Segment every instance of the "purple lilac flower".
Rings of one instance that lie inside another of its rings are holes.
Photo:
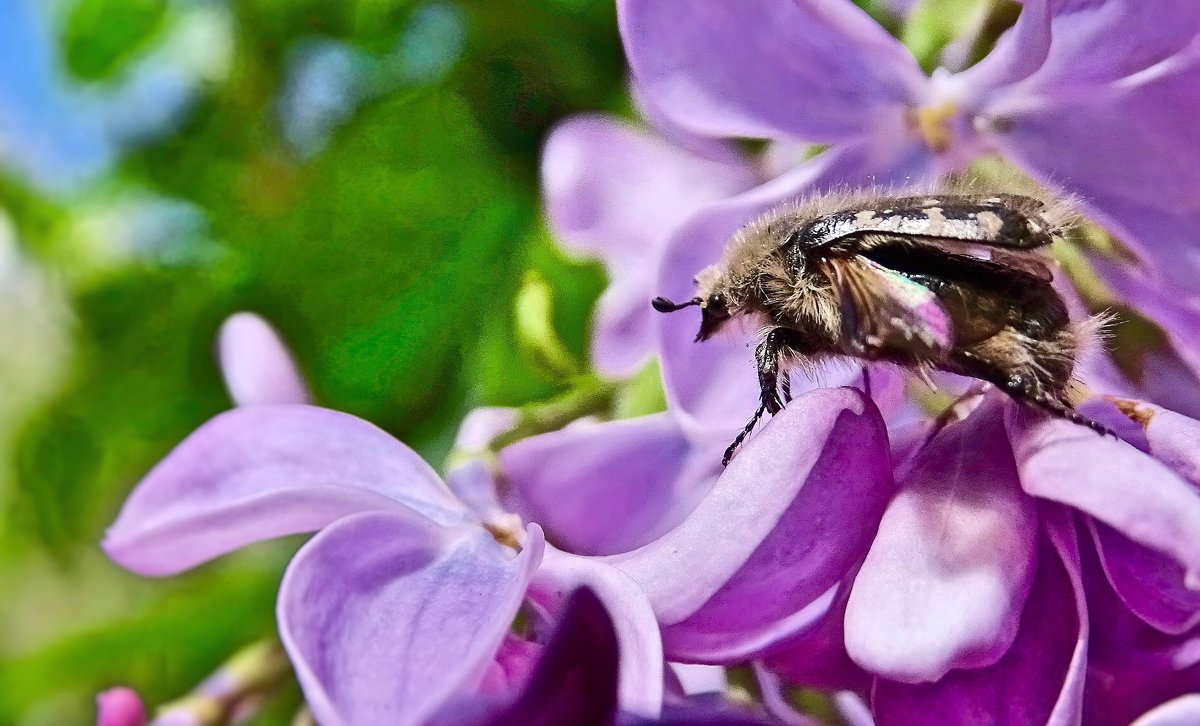
[[[653,347],[652,312],[646,301],[653,297],[658,263],[667,241],[682,223],[705,204],[737,194],[762,181],[755,166],[731,146],[674,135],[692,148],[678,145],[654,133],[613,118],[598,115],[575,117],[559,125],[551,134],[544,148],[541,175],[547,213],[552,230],[568,250],[602,260],[612,281],[598,302],[592,339],[592,361],[597,370],[609,377],[629,376],[649,360]]]
[[[984,153],[999,153],[1039,180],[1079,195],[1088,213],[1114,230],[1165,276],[1184,289],[1200,290],[1200,258],[1193,241],[1200,217],[1200,6],[1187,0],[1148,4],[1132,0],[1028,0],[1016,25],[1000,39],[992,53],[964,72],[925,75],[905,48],[861,10],[846,0],[712,0],[699,5],[617,0],[622,35],[635,79],[653,104],[680,126],[698,134],[828,143],[830,150],[763,186],[697,215],[682,238],[725,237],[745,220],[816,185],[931,179],[961,168]]]
[[[291,561],[280,589],[277,612],[281,637],[313,713],[321,723],[419,723],[454,698],[475,692],[487,677],[513,663],[514,645],[508,629],[525,602],[537,621],[551,622],[571,590],[584,583],[596,591],[612,613],[621,645],[620,704],[630,713],[654,716],[661,706],[663,660],[656,624],[644,596],[627,576],[605,563],[546,548],[539,525],[495,519],[495,512],[477,512],[456,496],[416,454],[375,427],[351,416],[309,405],[247,405],[217,416],[185,440],[145,477],[130,496],[103,543],[111,559],[143,575],[171,575],[251,543],[282,535],[319,530]],[[296,374],[288,357],[271,353],[281,368],[256,380],[272,382]],[[261,367],[263,362],[240,354],[223,357]],[[267,398],[259,391],[242,391],[248,401]],[[233,372],[229,380],[255,380]],[[522,676],[528,667],[507,670]]]
[[[605,561],[624,571],[646,591],[662,629],[666,657],[684,662],[739,663],[772,642],[808,628],[836,604],[845,574],[865,556],[873,530],[894,490],[884,422],[875,404],[854,389],[817,389],[799,396],[756,435],[719,479],[711,469],[718,466],[719,450],[708,448],[703,488],[681,494],[673,485],[686,479],[670,461],[671,451],[657,455],[653,428],[668,423],[662,416],[603,425],[583,423],[515,444],[500,452],[500,470],[510,486],[517,479],[518,508],[527,507],[530,492],[545,494],[542,502],[557,502],[561,511],[550,529],[552,540],[613,552]],[[618,462],[624,460],[644,467],[645,476],[627,489]],[[683,517],[672,527],[645,515],[649,509]],[[651,524],[643,530],[621,527],[627,513]],[[589,439],[597,456],[571,462],[560,452],[569,451],[586,458]],[[598,520],[619,531],[621,539],[607,537]],[[679,499],[687,495],[691,509],[679,516]],[[654,472],[654,463],[663,463],[665,471]]]

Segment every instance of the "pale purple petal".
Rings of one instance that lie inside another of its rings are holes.
[[[1170,557],[1131,540],[1104,524],[1089,519],[1090,529],[1106,575],[1115,592],[1132,612],[1159,630],[1175,634],[1186,632],[1200,623],[1200,592],[1190,590],[1184,585],[1185,570]]]
[[[662,706],[664,667],[662,644],[654,614],[646,597],[635,582],[621,571],[596,559],[577,556],[547,547],[545,558],[530,587],[529,598],[550,610],[558,610],[569,593],[580,587],[587,587],[599,597],[612,621],[620,648],[619,701],[624,712],[650,717],[658,715]]]
[[[601,116],[583,116],[568,120],[555,129],[545,147],[542,160],[543,193],[552,230],[567,249],[602,259],[614,284],[599,300],[592,348],[594,363],[602,373],[615,377],[631,374],[648,359],[651,349],[650,305],[655,272],[669,235],[702,205],[740,193],[758,183],[758,175],[747,159],[727,149],[725,155],[700,155],[619,121]]]
[[[1200,593],[1186,588],[1184,568],[1171,557],[1133,541],[1104,524],[1089,519],[1090,529],[1106,576],[1118,596],[1131,611],[1161,631],[1179,634],[1200,623]],[[1155,457],[1196,486],[1200,484],[1200,424],[1189,418],[1152,405],[1130,400],[1117,400],[1120,409],[1106,401],[1109,412],[1102,412],[1096,404],[1089,406],[1087,415],[1098,415],[1097,419],[1116,429],[1122,437]],[[1115,426],[1121,423],[1134,429],[1131,435]]]
[[[683,301],[695,295],[693,279],[697,272],[718,261],[729,238],[742,225],[769,209],[812,192],[845,185],[887,184],[908,179],[915,182],[928,172],[928,153],[923,144],[906,145],[847,144],[828,151],[767,184],[725,202],[713,204],[697,215],[672,238],[662,265],[656,294]],[[758,387],[753,365],[753,330],[745,328],[723,334],[697,345],[694,341],[700,318],[691,309],[658,316],[659,347],[667,398],[691,438],[724,447],[742,427],[757,406]],[[826,384],[846,382],[854,375],[852,367],[830,371]]]
[[[494,438],[512,429],[518,421],[519,412],[512,408],[484,407],[472,410],[464,419],[455,438],[454,450],[446,466],[446,484],[460,500],[468,506],[484,521],[500,522],[510,515],[500,503],[492,458],[489,447]]]
[[[1147,712],[1131,725],[1133,726],[1194,726],[1200,723],[1200,694],[1191,694],[1186,696],[1182,696],[1159,706]]]
[[[1194,244],[1194,231],[1200,224],[1200,78],[1200,39],[1190,51],[1148,71],[1107,87],[1070,90],[1051,88],[1045,97],[1030,97],[1015,93],[1007,99],[995,99],[984,112],[995,118],[993,140],[1006,156],[1034,175],[1079,196],[1090,217],[1104,223],[1142,256],[1155,262],[1163,275],[1184,290],[1200,291],[1200,247]],[[1100,45],[1098,51],[1108,54],[1113,51]]]
[[[853,389],[821,389],[800,396],[750,438],[706,497],[677,528],[637,551],[609,558],[644,588],[664,629],[664,648],[671,659],[716,663],[763,649],[775,641],[805,627],[826,610],[834,587],[865,552],[885,504],[893,492],[883,423],[875,407]]]
[[[731,151],[723,160],[700,156],[616,118],[595,115],[573,117],[554,128],[543,151],[541,176],[544,197],[552,229],[567,249],[598,257],[622,271],[636,269],[654,260],[654,253],[664,245],[668,236],[695,211],[707,203],[741,192],[759,182],[750,161]]]
[[[1117,264],[1104,260],[1097,260],[1094,266],[1103,280],[1115,294],[1160,326],[1169,339],[1172,348],[1189,367],[1194,375],[1200,375],[1200,306],[1183,291],[1176,289],[1128,265]]]
[[[847,651],[856,663],[881,677],[911,683],[935,681],[954,668],[979,668],[999,661],[1014,640],[1036,566],[1037,520],[1035,502],[1021,490],[996,393],[991,399],[963,421],[943,428],[899,476],[900,492],[887,509],[849,597],[845,623]]]
[[[992,51],[977,63],[956,76],[976,93],[992,88],[1017,82],[1033,74],[1045,61],[1051,45],[1051,0],[1025,0],[1016,24],[998,39]]]
[[[218,349],[221,368],[230,396],[237,405],[274,404],[301,404],[310,402],[310,394],[291,354],[275,329],[263,319],[255,314],[243,312],[232,315],[223,324],[218,335]]]
[[[763,665],[789,682],[827,690],[845,689],[866,692],[870,685],[871,677],[849,658],[845,644],[845,612],[854,576],[847,576],[839,587],[828,610],[808,628],[770,647],[762,658]]]
[[[655,313],[646,300],[654,294],[654,272],[657,260],[644,259],[639,270],[631,270],[613,274],[609,285],[597,301],[591,336],[591,359],[596,370],[611,378],[619,378],[633,374],[649,361],[653,352],[654,334],[652,317]]]
[[[967,723],[975,725],[1038,724],[1061,726],[1079,723],[1079,710],[1087,659],[1087,615],[1074,540],[1066,513],[1055,513],[1050,535],[1042,537],[1039,546],[1039,564],[1015,641],[1000,661],[986,668],[952,671],[934,683],[908,684],[878,679],[872,695],[874,714],[881,725],[929,722],[930,714],[936,714],[939,723]]]
[[[322,724],[419,724],[449,699],[479,684],[520,607],[527,585],[542,557],[543,540],[537,525],[530,525],[522,552],[515,557],[480,527],[443,528],[404,510],[356,514],[327,527],[303,547],[290,564],[281,585],[277,612],[280,634],[315,718]]]
[[[1032,495],[1064,503],[1088,513],[1135,541],[1169,555],[1186,569],[1185,583],[1192,589],[1200,589],[1200,549],[1194,545],[1200,540],[1200,496],[1190,484],[1162,463],[1126,443],[1062,420],[1048,418],[1013,405],[1008,410],[1007,423],[1020,473],[1022,487]]]
[[[518,409],[503,407],[480,407],[472,410],[463,420],[455,437],[454,449],[470,453],[485,450],[494,438],[512,429],[518,423],[519,413]]]
[[[1191,418],[1163,408],[1143,405],[1137,415],[1144,423],[1145,433],[1150,452],[1158,459],[1187,480],[1195,487],[1200,488],[1200,422]]]
[[[1049,51],[1031,84],[1043,89],[1056,89],[1076,85],[1081,86],[1112,82],[1152,66],[1180,51],[1195,39],[1200,29],[1200,5],[1189,0],[1048,0],[1053,17]]]
[[[698,133],[715,136],[794,137],[827,142],[863,136],[883,117],[901,115],[906,104],[913,104],[924,93],[926,78],[906,49],[852,2],[820,0],[712,0],[702,3],[680,3],[639,0],[619,0],[618,17],[624,44],[636,81],[677,124]]]
[[[500,470],[514,493],[516,508],[527,520],[540,522],[555,542],[579,554],[611,554],[628,551],[656,539],[681,521],[705,493],[719,470],[719,461],[696,453],[670,414],[664,413],[639,418],[605,422],[582,421],[555,432],[526,438],[500,451]]]
[[[99,693],[96,697],[97,709],[96,726],[144,726],[146,722],[145,711],[140,698],[136,692],[126,687],[115,687]]]
[[[677,679],[681,693],[686,696],[696,695],[708,693],[724,693],[729,684],[725,668],[713,665],[682,663],[672,662],[667,664],[673,676]]]
[[[102,543],[110,557],[126,568],[145,575],[170,575],[248,544],[274,537],[316,530],[344,516],[369,510],[396,509],[412,510],[443,524],[467,520],[468,512],[417,454],[375,426],[349,415],[311,406],[255,406],[235,409],[211,419],[168,454],[135,488]]]

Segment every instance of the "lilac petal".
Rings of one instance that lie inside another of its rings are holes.
[[[480,682],[478,692],[484,699],[503,699],[508,697],[524,684],[533,670],[544,649],[543,645],[520,638],[508,633],[497,651],[494,660]]]
[[[1129,265],[1114,264],[1104,260],[1098,260],[1094,266],[1106,284],[1119,296],[1159,325],[1170,341],[1172,347],[1195,374],[1200,374],[1200,307],[1178,290],[1173,290],[1162,282],[1139,272]]]
[[[617,683],[619,650],[612,622],[600,598],[585,587],[571,594],[566,603],[556,631],[525,688],[514,704],[488,720],[488,726],[524,726],[528,724],[612,724],[617,714]]]
[[[1031,75],[1044,63],[1051,46],[1051,0],[1025,0],[1016,24],[998,39],[992,51],[977,63],[956,76],[965,86],[973,89],[977,92],[1017,82]]]
[[[1200,291],[1200,252],[1194,244],[1193,230],[1200,226],[1200,209],[1195,190],[1200,187],[1200,112],[1200,41],[1187,57],[1180,56],[1153,70],[1110,86],[1070,91],[1055,88],[1043,98],[1013,94],[1009,99],[995,101],[985,112],[999,120],[993,140],[1007,156],[1032,174],[1078,195],[1089,216],[1104,223],[1140,254],[1156,262],[1165,278],[1184,289]],[[1097,49],[1107,54],[1111,51],[1102,45]]]
[[[1187,693],[1195,693],[1200,679],[1200,640],[1195,632],[1181,636],[1168,635],[1152,627],[1129,611],[1112,591],[1096,557],[1085,546],[1084,579],[1093,626],[1089,648],[1089,676],[1084,707],[1084,722],[1091,726],[1125,726],[1156,706]]]
[[[1100,557],[1105,574],[1117,595],[1133,613],[1159,630],[1174,634],[1186,632],[1200,623],[1200,592],[1189,590],[1184,584],[1184,569],[1170,557],[1132,541],[1104,524],[1089,520],[1091,533]]]
[[[472,410],[462,421],[455,438],[454,449],[471,453],[486,450],[494,438],[512,429],[518,423],[519,411],[513,408],[499,407],[480,407]]]
[[[762,658],[763,665],[789,682],[827,690],[847,689],[865,692],[870,684],[870,677],[848,657],[845,644],[845,614],[853,577],[847,577],[840,586],[827,612],[810,627],[772,646]]]
[[[1179,52],[1194,40],[1200,29],[1200,6],[1190,0],[1159,0],[1149,3],[1139,0],[1106,0],[1102,2],[1071,0],[1050,0],[1053,16],[1051,46],[1032,83],[1043,90],[1112,82],[1152,66]]]
[[[618,378],[632,375],[648,362],[652,355],[654,343],[653,327],[651,315],[655,314],[646,301],[653,296],[653,261],[645,260],[642,271],[617,274],[597,301],[590,348],[592,362],[597,371],[610,378]]]
[[[1006,419],[1020,473],[1022,487],[1030,494],[1069,505],[1089,514],[1137,542],[1169,555],[1185,569],[1185,584],[1191,589],[1200,589],[1200,549],[1194,545],[1200,538],[1200,497],[1191,485],[1162,463],[1126,443],[1062,420],[1050,419],[1013,405],[1009,409]]]
[[[410,509],[443,524],[467,520],[467,512],[420,457],[380,429],[351,415],[309,406],[256,406],[231,410],[210,420],[170,452],[136,487],[106,535],[102,546],[112,559],[128,569],[146,575],[173,574],[243,546],[269,538],[315,530],[351,513],[385,509]]]
[[[797,398],[747,442],[706,497],[678,527],[637,551],[609,558],[644,588],[664,629],[664,648],[671,659],[717,663],[764,649],[773,642],[808,625],[826,609],[834,587],[866,551],[876,523],[893,491],[884,426],[876,408],[855,389],[820,389]]]
[[[146,722],[145,711],[140,698],[136,692],[126,687],[115,687],[99,693],[96,697],[97,709],[96,726],[144,726]]]
[[[1040,540],[1037,573],[1022,616],[1018,636],[1000,661],[986,668],[952,671],[934,683],[908,684],[879,679],[872,695],[873,709],[879,724],[928,723],[933,713],[938,723],[1003,724],[1042,724],[1060,726],[1079,723],[1079,712],[1087,661],[1087,614],[1074,539],[1067,514],[1060,511],[1051,515],[1050,534]]]
[[[472,410],[464,419],[455,438],[454,450],[447,464],[446,483],[453,493],[483,520],[499,523],[510,516],[499,501],[490,444],[497,436],[510,430],[518,423],[518,410],[512,408],[484,407]]]
[[[414,513],[401,510],[350,515],[324,529],[303,547],[289,565],[280,588],[277,611],[280,634],[314,716],[322,724],[419,724],[456,694],[475,687],[485,673],[513,621],[544,548],[540,529],[530,524],[522,552],[515,557],[480,527],[443,528]]]
[[[672,417],[664,413],[633,419],[604,422],[580,422],[555,432],[527,438],[501,450],[499,458],[502,474],[516,495],[518,511],[529,521],[538,521],[550,534],[552,540],[579,554],[609,554],[627,551],[656,539],[684,518],[710,485],[716,471],[698,471],[688,463],[695,455]]]
[[[593,345],[594,364],[604,374],[617,378],[632,373],[648,358],[651,348],[649,300],[654,296],[652,285],[662,249],[671,233],[702,205],[734,195],[759,181],[751,163],[735,153],[701,156],[618,121],[598,116],[572,118],[555,129],[546,145],[541,163],[544,195],[552,229],[567,248],[603,260],[615,285],[599,301]]]
[[[1133,726],[1194,726],[1200,722],[1200,694],[1191,694],[1174,699],[1147,712],[1131,725]]]
[[[858,665],[885,678],[911,683],[936,681],[953,668],[979,668],[999,661],[1016,637],[1021,611],[1033,580],[1037,547],[1036,503],[1021,491],[1016,468],[1002,422],[999,401],[994,397],[961,422],[945,427],[919,453],[899,478],[901,490],[888,508],[850,594],[845,623],[847,652]]]
[[[584,586],[593,592],[605,606],[620,647],[619,701],[623,712],[650,717],[658,716],[663,702],[664,665],[662,645],[657,623],[649,602],[633,580],[619,570],[596,559],[576,556],[547,547],[545,559],[530,588],[529,598],[549,611],[558,610],[571,591]]]
[[[907,178],[916,181],[928,173],[929,156],[923,143],[902,143],[884,139],[882,147],[873,143],[840,145],[764,185],[732,199],[708,206],[673,236],[661,266],[657,294],[684,301],[695,294],[693,280],[697,272],[718,261],[729,238],[742,225],[769,209],[813,192],[843,186],[884,185]],[[758,388],[753,366],[753,330],[743,327],[699,344],[694,342],[699,316],[682,311],[657,317],[659,346],[667,398],[689,436],[696,440],[704,439],[723,448],[749,419],[757,404]],[[853,367],[831,372],[826,383],[834,385],[851,379]]]
[[[311,401],[308,389],[288,349],[272,326],[259,316],[245,312],[232,315],[223,323],[218,336],[219,359],[226,386],[233,401],[238,405],[273,404],[302,404]]]
[[[1200,489],[1200,422],[1186,416],[1162,408],[1143,405],[1137,414],[1144,423],[1147,442],[1151,453],[1157,458],[1196,487]]]
[[[688,696],[710,693],[724,693],[728,687],[729,683],[725,668],[720,666],[672,662],[667,664],[671,674],[678,681],[679,695]]]
[[[866,135],[880,118],[897,115],[923,95],[927,80],[912,57],[900,43],[851,2],[811,0],[716,0],[700,4],[629,0],[618,1],[618,17],[624,45],[637,82],[678,125],[704,135],[765,138],[794,137],[826,142]]]

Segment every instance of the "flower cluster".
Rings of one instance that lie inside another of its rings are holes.
[[[444,481],[407,447],[360,419],[314,406],[284,346],[259,318],[237,315],[222,332],[222,366],[237,406],[186,439],[137,486],[103,543],[113,560],[143,575],[170,575],[260,539],[317,530],[288,566],[277,600],[280,637],[314,716],[322,723],[515,723],[532,712],[552,721],[808,722],[786,698],[795,686],[829,691],[847,719],[878,723],[1167,724],[1200,720],[1200,549],[1200,352],[1200,246],[1200,5],[1188,0],[1029,0],[989,54],[966,70],[925,75],[905,47],[848,0],[714,0],[690,4],[618,0],[619,19],[640,106],[652,129],[597,115],[565,121],[547,141],[542,168],[551,227],[570,250],[602,259],[612,280],[597,308],[592,353],[597,372],[619,380],[658,358],[668,410],[630,420],[587,419],[510,442],[517,413],[483,408],[466,419]],[[1086,265],[1109,297],[1161,326],[1169,345],[1129,372],[1101,354],[1081,371],[1093,396],[1082,409],[1116,433],[1109,438],[1026,409],[993,390],[973,389],[936,416],[914,401],[902,372],[882,367],[830,370],[821,381],[795,379],[792,399],[722,470],[721,453],[758,402],[746,333],[694,344],[692,321],[651,313],[653,295],[689,298],[694,274],[715,260],[734,229],[778,203],[833,186],[920,183],[967,170],[981,158],[999,159],[1078,199],[1089,216],[1123,241],[1124,257],[1084,251]],[[757,677],[756,709],[731,704],[721,672],[694,665],[749,668]],[[142,718],[137,698],[119,690],[104,697],[102,707]],[[756,157],[729,140],[746,137],[770,140]],[[827,145],[814,158],[796,162],[802,143]]]

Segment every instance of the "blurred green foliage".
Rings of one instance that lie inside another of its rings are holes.
[[[563,360],[585,361],[589,311],[604,281],[598,265],[565,259],[541,226],[537,180],[538,148],[550,124],[570,112],[626,106],[623,65],[612,3],[562,0],[479,0],[427,3],[392,0],[242,0],[221,6],[231,20],[233,57],[225,76],[208,79],[170,133],[126,147],[112,170],[77,191],[57,196],[33,190],[17,177],[0,180],[0,208],[13,218],[26,251],[39,261],[72,314],[64,322],[71,340],[55,390],[19,428],[11,483],[0,473],[0,574],[7,582],[0,617],[0,723],[82,723],[91,719],[93,692],[119,683],[136,685],[151,704],[178,697],[241,645],[271,633],[274,590],[293,542],[265,545],[178,578],[147,582],[121,571],[97,554],[97,543],[131,487],[165,452],[206,419],[229,406],[211,350],[218,325],[232,311],[256,310],[277,325],[295,352],[319,403],[367,417],[410,443],[436,464],[446,455],[459,418],[475,405],[515,405],[557,396],[567,384],[560,372],[539,367],[516,339],[516,297],[526,278],[539,280],[545,339]],[[57,17],[62,63],[79,84],[109,83],[137,65],[168,34],[183,2],[75,0]],[[288,137],[286,99],[301,55],[318,40],[361,60],[356,74],[342,79],[352,93],[317,145],[304,148]],[[155,247],[126,247],[120,213],[127,201],[167,201],[188,213]],[[432,8],[459,27],[461,43],[415,22]]]

